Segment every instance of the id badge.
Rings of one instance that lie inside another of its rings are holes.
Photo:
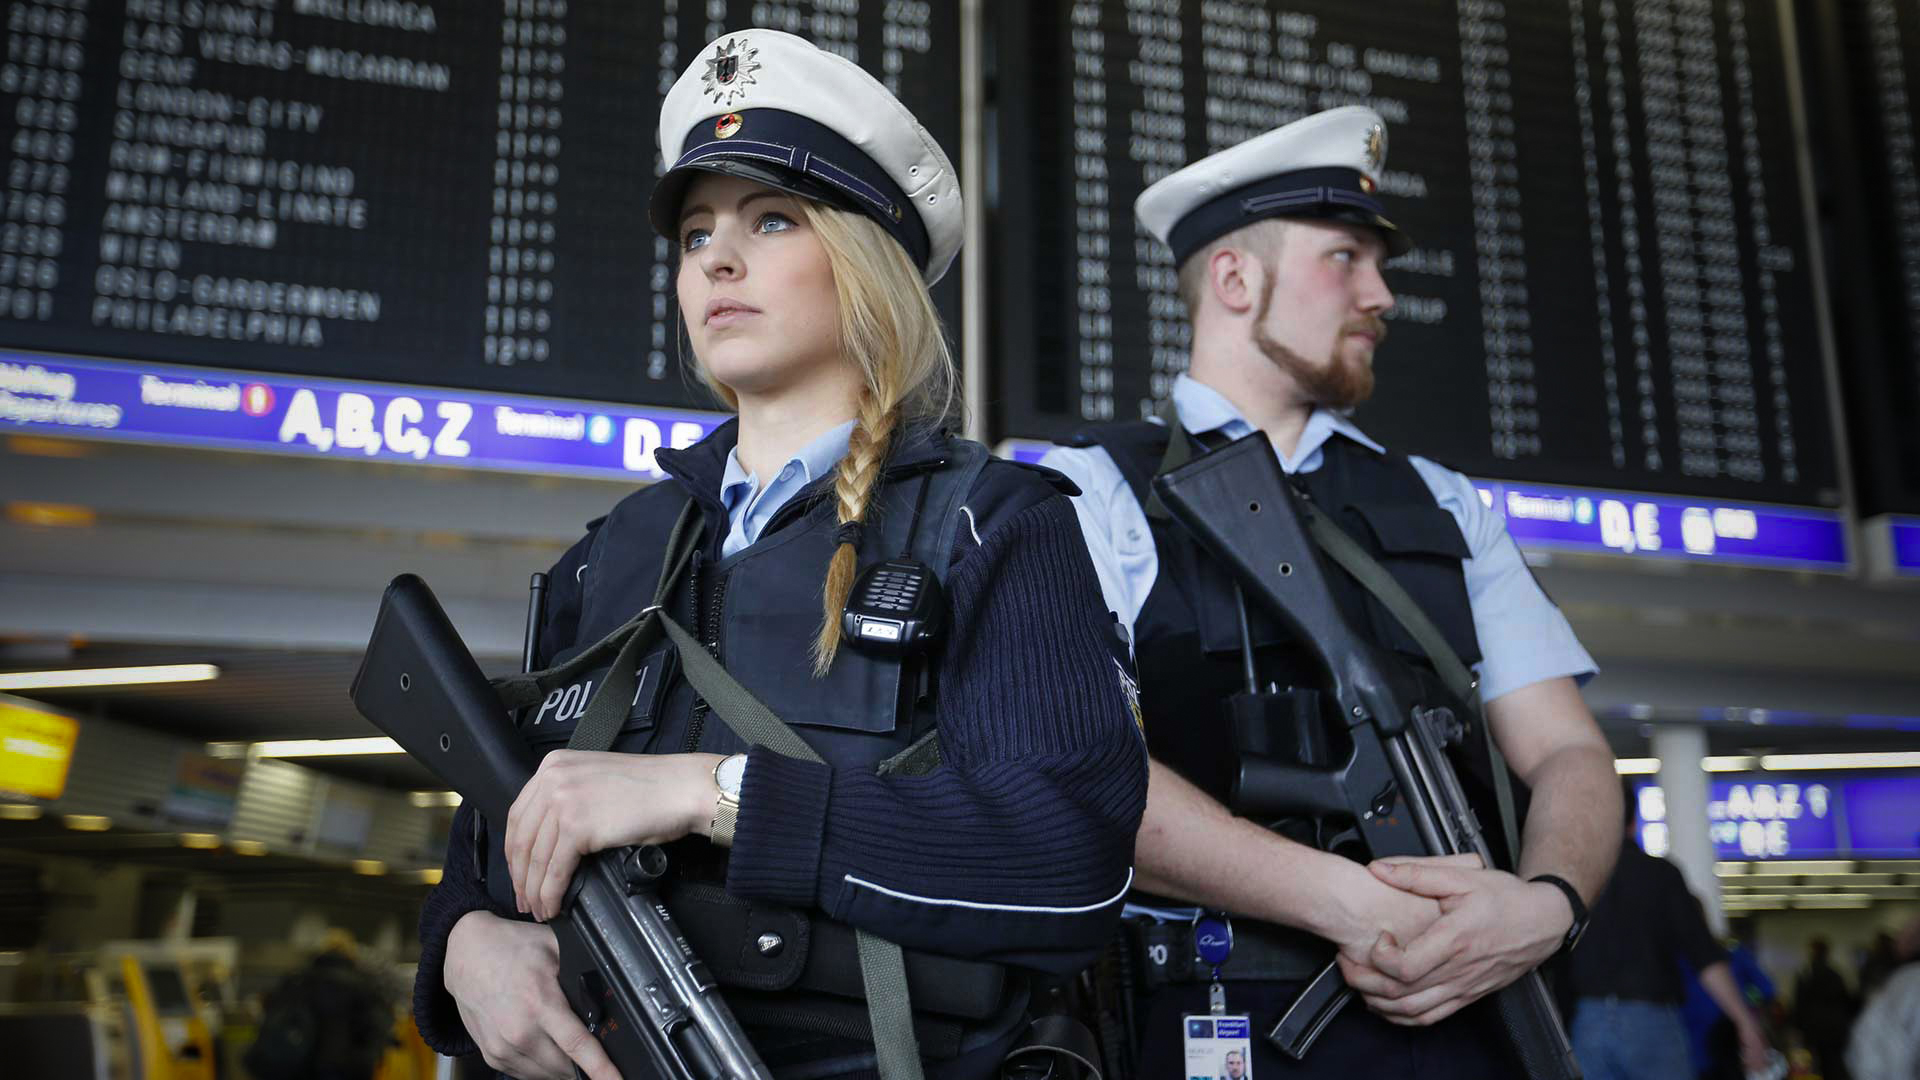
[[[1248,1080],[1251,1076],[1251,1025],[1249,1015],[1220,1015],[1198,1016],[1188,1015],[1184,1019],[1185,1076],[1190,1080]]]

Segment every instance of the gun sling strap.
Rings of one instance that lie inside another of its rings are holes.
[[[504,703],[512,709],[539,702],[545,685],[565,685],[612,653],[613,658],[601,688],[588,705],[568,745],[571,749],[605,751],[613,745],[634,694],[638,661],[665,636],[676,647],[686,679],[720,718],[743,740],[793,758],[814,762],[823,760],[805,741],[727,672],[688,631],[665,611],[672,590],[691,558],[700,534],[698,509],[689,500],[669,536],[660,579],[651,604],[607,636],[567,662],[545,671],[493,680]],[[885,1080],[922,1080],[923,1071],[911,1013],[903,952],[898,945],[863,930],[855,932],[878,1071]],[[882,766],[884,770],[910,755],[924,759],[918,745]]]
[[[1504,758],[1494,743],[1478,698],[1478,680],[1447,642],[1444,635],[1403,587],[1366,549],[1306,498],[1295,480],[1301,519],[1317,546],[1373,596],[1418,643],[1446,687],[1474,714],[1472,719],[1485,744],[1504,838],[1517,871],[1520,852],[1518,828],[1510,779]],[[1170,441],[1155,476],[1177,469],[1193,459],[1193,447],[1170,399],[1162,406],[1158,417],[1169,427]],[[1171,516],[1150,488],[1146,514],[1163,519]]]

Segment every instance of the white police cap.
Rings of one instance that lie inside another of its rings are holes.
[[[1387,217],[1375,194],[1386,158],[1387,138],[1384,122],[1376,112],[1363,106],[1344,106],[1305,117],[1188,165],[1147,188],[1134,203],[1139,222],[1173,249],[1176,265],[1222,235],[1259,220],[1278,217],[1323,219],[1378,229],[1392,254],[1402,254],[1412,245]]]
[[[963,208],[957,173],[939,145],[904,105],[861,67],[792,34],[757,28],[728,33],[705,46],[667,94],[661,109],[658,136],[666,171],[650,199],[649,218],[661,235],[675,236],[686,187],[700,170],[740,176],[873,218],[904,246],[930,285],[947,272],[963,237]]]

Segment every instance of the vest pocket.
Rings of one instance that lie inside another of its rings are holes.
[[[901,666],[898,661],[867,656],[844,640],[826,677],[813,676],[811,648],[822,616],[817,600],[804,611],[766,610],[747,597],[736,580],[730,606],[735,605],[727,632],[726,657],[728,671],[783,720],[797,726],[876,734],[895,732],[899,719]]]
[[[538,704],[528,707],[516,721],[523,739],[540,755],[565,746],[605,681],[608,667],[595,668],[569,684],[551,689]],[[631,752],[642,748],[634,744],[636,736],[643,737],[657,726],[666,694],[677,671],[677,658],[670,646],[663,646],[644,657],[636,671],[636,689],[626,717],[611,748]],[[556,660],[557,664],[579,650],[567,650]]]
[[[1470,665],[1481,660],[1462,564],[1472,553],[1453,516],[1437,505],[1355,500],[1348,503],[1340,523],[1375,556],[1441,632],[1461,660]],[[1426,652],[1381,601],[1368,593],[1365,603],[1377,638],[1405,655],[1425,662]]]
[[[1461,560],[1470,557],[1471,552],[1452,515],[1437,505],[1365,502],[1348,503],[1348,508],[1363,521],[1382,552],[1388,555],[1429,555]]]

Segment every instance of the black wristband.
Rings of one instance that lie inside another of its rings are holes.
[[[1557,956],[1571,951],[1583,935],[1589,922],[1589,912],[1577,889],[1563,878],[1553,874],[1541,874],[1528,879],[1530,883],[1544,883],[1552,885],[1564,894],[1572,910],[1573,920],[1555,954]]]

